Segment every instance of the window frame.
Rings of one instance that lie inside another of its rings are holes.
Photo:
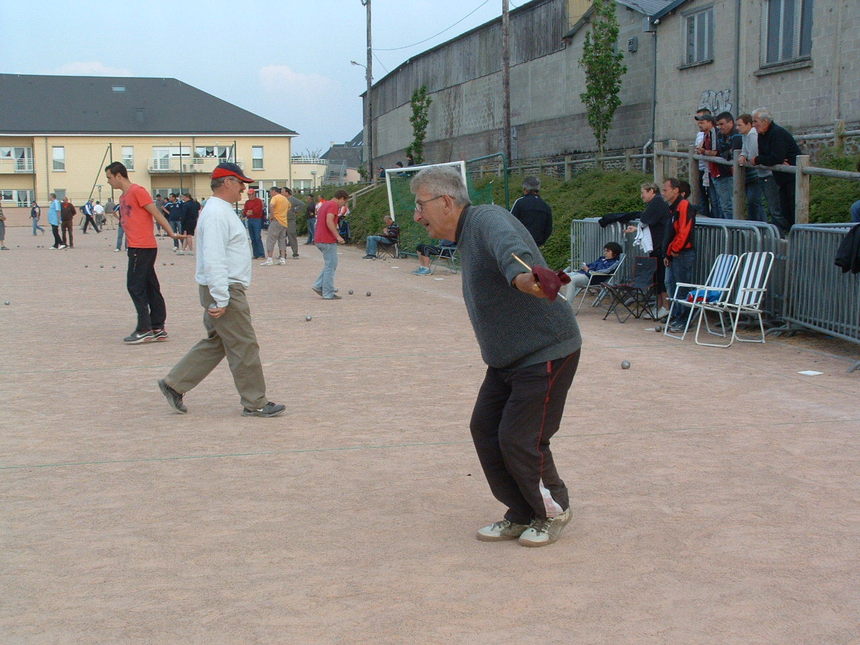
[[[126,167],[127,171],[135,171],[135,166],[134,168],[135,163],[134,146],[127,146],[123,145],[121,148],[122,156],[122,162]],[[130,154],[128,157],[125,153],[130,150]]]
[[[681,65],[681,69],[712,63],[714,59],[714,4],[686,11],[681,14],[682,19],[681,24],[683,49]],[[700,31],[704,31],[704,36],[701,35]],[[697,51],[701,48],[702,52]]]
[[[66,165],[65,146],[52,146],[52,170],[55,172],[66,172]],[[57,158],[57,151],[61,152],[60,159]],[[58,167],[58,163],[61,164],[62,167]]]
[[[764,69],[784,66],[790,69],[796,68],[796,63],[810,61],[812,56],[812,32],[814,21],[814,0],[767,0],[762,3],[760,68]],[[786,12],[790,5],[792,24],[790,31],[791,40],[787,42]],[[777,15],[772,16],[772,8],[778,5]],[[774,36],[773,25],[777,25],[777,32]]]
[[[251,146],[252,170],[264,170],[264,164],[265,166],[264,158],[264,146],[260,145]],[[259,157],[255,156],[256,150],[259,150]],[[259,165],[256,164],[259,160]]]

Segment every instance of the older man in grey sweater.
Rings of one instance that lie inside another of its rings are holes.
[[[448,165],[425,168],[412,179],[411,188],[416,198],[414,219],[434,238],[455,240],[461,260],[464,299],[487,369],[472,415],[470,426],[475,448],[493,495],[508,508],[503,519],[477,530],[477,539],[485,541],[518,539],[521,546],[542,546],[555,542],[571,517],[567,488],[557,472],[549,445],[550,438],[558,430],[567,393],[577,369],[581,340],[579,329],[569,303],[554,298],[559,288],[543,284],[514,258],[514,254],[530,266],[547,266],[530,233],[505,209],[492,205],[471,206],[462,174]]]

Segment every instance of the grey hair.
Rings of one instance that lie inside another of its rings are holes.
[[[773,122],[773,118],[768,108],[760,107],[753,110],[752,115],[754,118],[758,118],[765,121],[769,122]]]
[[[460,171],[450,166],[433,166],[422,169],[410,181],[410,190],[414,194],[423,189],[437,196],[446,195],[452,197],[453,201],[459,205],[468,205],[470,201],[468,191]]]
[[[656,193],[659,193],[659,188],[656,183],[652,182],[643,182],[640,186],[640,190],[645,190]]]
[[[529,176],[531,177],[525,177],[523,180],[522,186],[524,190],[529,191],[537,192],[540,190],[541,184],[539,177]]]
[[[227,177],[212,178],[210,182],[210,187],[213,191],[218,188],[224,184]]]

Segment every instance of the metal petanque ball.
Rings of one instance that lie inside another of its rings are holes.
[[[351,288],[348,292],[349,295],[353,295],[354,293],[354,292]]]
[[[9,305],[11,304],[10,301],[6,300],[8,301],[4,301],[4,305]]]
[[[306,315],[305,319],[306,321],[310,321],[312,320],[312,316],[310,315]]]
[[[104,268],[104,265],[100,265],[100,268]]]
[[[621,363],[621,368],[626,370],[630,368],[630,362],[626,360],[623,360]]]
[[[656,325],[654,329],[655,332],[659,333],[663,331],[663,329],[662,325]]]
[[[367,293],[366,291],[366,296],[369,297],[371,296],[371,292],[369,290]]]

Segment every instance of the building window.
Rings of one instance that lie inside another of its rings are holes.
[[[0,201],[5,202],[13,202],[19,207],[29,206],[34,201],[34,190],[22,189],[17,190],[13,189],[0,189]]]
[[[134,170],[134,146],[122,146],[122,162],[128,170]]]
[[[263,146],[252,146],[252,168],[255,170],[260,170],[264,168],[264,152]]]
[[[685,16],[686,35],[685,39],[686,45],[684,65],[693,65],[713,61],[713,8],[709,7],[705,9]]]
[[[53,171],[65,171],[65,151],[64,147],[54,146],[52,155],[53,163]]]
[[[767,0],[765,10],[764,64],[776,64],[809,57],[811,53],[813,0]]]

